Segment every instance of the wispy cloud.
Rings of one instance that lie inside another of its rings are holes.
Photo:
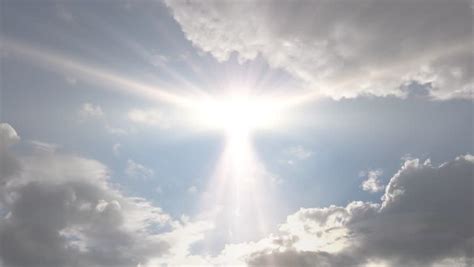
[[[129,177],[133,178],[142,179],[146,179],[151,178],[155,174],[154,170],[134,161],[130,159],[127,161],[127,165],[125,171],[125,172]]]
[[[116,157],[118,157],[120,155],[121,151],[121,149],[122,145],[119,143],[115,143],[112,147],[113,152]]]
[[[144,110],[142,109],[133,109],[128,112],[128,118],[133,122],[147,125],[152,126],[157,126],[163,128],[169,128],[170,124],[167,118],[161,110],[155,109]]]
[[[87,102],[82,104],[78,112],[79,115],[82,120],[91,119],[91,118],[96,119],[102,119],[106,116],[105,115],[101,107],[102,106],[92,104],[92,103]]]
[[[300,145],[296,145],[288,148],[284,151],[283,155],[284,159],[281,160],[282,163],[286,163],[290,165],[292,165],[298,162],[298,161],[302,161],[306,160],[312,156],[314,152]]]
[[[78,114],[80,122],[92,121],[96,121],[101,123],[106,131],[111,134],[118,135],[125,135],[129,133],[129,131],[119,127],[112,126],[109,121],[105,113],[100,105],[87,102],[82,104],[78,111]]]

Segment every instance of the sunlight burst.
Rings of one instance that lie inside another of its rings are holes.
[[[276,126],[279,120],[277,114],[281,108],[269,98],[268,99],[248,94],[233,94],[223,97],[213,98],[209,98],[201,102],[197,109],[197,119],[199,123],[210,129],[224,131],[227,136],[232,136],[247,135],[256,130],[269,129]]]

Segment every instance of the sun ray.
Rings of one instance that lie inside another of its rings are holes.
[[[143,98],[159,102],[163,102],[180,107],[188,107],[192,106],[193,95],[185,96],[169,92],[173,90],[166,90],[130,79],[126,78],[122,75],[117,74],[94,66],[90,64],[84,64],[70,57],[68,57],[42,49],[37,48],[14,40],[2,37],[2,49],[8,53],[12,53],[28,60],[35,62],[43,67],[47,66],[59,72],[74,72],[74,74],[95,82],[111,84],[107,88],[112,90],[116,90],[124,93],[136,95]]]

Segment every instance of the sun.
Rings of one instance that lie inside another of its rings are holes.
[[[196,110],[196,116],[199,123],[209,129],[223,132],[228,136],[248,135],[258,130],[269,129],[276,126],[280,118],[278,115],[280,111],[279,105],[270,98],[248,94],[231,94],[222,96],[204,99]]]

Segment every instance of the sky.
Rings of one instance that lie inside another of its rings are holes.
[[[474,4],[471,0],[241,1],[151,1],[0,0],[0,267],[163,266],[469,266],[474,264],[474,122],[473,104],[474,68]]]

